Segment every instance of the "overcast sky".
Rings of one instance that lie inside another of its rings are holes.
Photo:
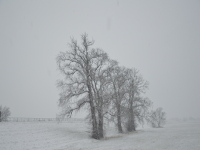
[[[101,48],[109,54],[110,58],[115,59],[123,66],[132,67],[139,69],[144,78],[149,81],[150,85],[146,95],[154,102],[154,108],[161,106],[166,112],[168,117],[200,117],[200,1],[196,0],[180,1],[172,0],[132,1],[120,0],[89,1],[57,0],[23,0],[0,0],[0,105],[9,106],[13,117],[55,117],[58,112],[58,105],[59,92],[56,86],[56,80],[61,78],[60,74],[57,68],[55,59],[59,52],[68,50],[67,44],[70,40],[70,37],[80,40],[80,35],[85,32],[88,33],[89,37],[95,40],[95,47]]]

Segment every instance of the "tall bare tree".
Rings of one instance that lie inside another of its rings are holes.
[[[64,116],[70,116],[74,110],[78,110],[87,103],[89,104],[91,113],[92,127],[92,137],[96,139],[98,139],[99,138],[96,118],[95,113],[94,96],[92,91],[91,74],[92,63],[92,59],[95,59],[95,56],[93,56],[93,52],[91,48],[90,48],[94,43],[94,41],[90,41],[88,38],[87,34],[84,34],[81,36],[82,40],[81,46],[79,46],[76,40],[72,39],[71,38],[71,43],[69,44],[70,48],[70,50],[65,52],[61,52],[57,57],[57,62],[59,69],[64,76],[65,76],[64,79],[58,82],[58,86],[61,90],[59,102],[59,106],[63,107],[62,111],[63,110],[61,115]]]
[[[104,134],[103,136],[104,130],[103,131],[104,120],[104,114],[106,110],[107,109],[108,109],[109,102],[108,93],[107,95],[108,85],[108,81],[107,70],[110,62],[108,57],[106,53],[100,49],[95,49],[97,50],[93,51],[94,56],[96,56],[96,60],[95,58],[92,63],[93,64],[91,70],[91,76],[92,90],[94,95],[94,99],[96,111],[98,126],[98,128],[99,138],[103,138]]]
[[[113,102],[112,100],[114,107],[114,114],[111,115],[116,116],[117,120],[117,122],[118,132],[121,133],[123,132],[122,125],[122,111],[121,111],[123,99],[125,101],[124,96],[126,92],[126,84],[128,72],[127,72],[128,70],[124,67],[119,67],[117,63],[118,62],[113,61],[113,66],[110,67],[109,70],[108,74],[110,79],[110,84],[113,91]]]
[[[132,111],[130,111],[130,104],[128,103],[122,107],[123,115],[123,123],[127,130],[128,131],[132,131],[136,130],[137,125],[140,124],[144,124],[145,120],[147,120],[149,116],[149,108],[151,107],[152,103],[148,98],[144,98],[140,96],[141,97],[136,97],[134,98],[133,107],[133,115],[132,113],[131,115]],[[132,115],[134,116],[131,116]],[[133,119],[135,120],[132,120]]]
[[[141,93],[145,93],[145,92],[148,87],[148,82],[143,79],[143,78],[137,69],[134,68],[129,70],[129,74],[127,86],[127,93],[126,95],[128,107],[128,121],[127,130],[130,131],[135,131],[136,127],[135,128],[136,124],[135,120],[136,114],[136,110],[138,107],[138,105],[141,106],[145,104],[140,102],[146,102],[139,98]],[[138,104],[139,103],[141,104]]]
[[[92,126],[92,138],[98,139],[103,137],[103,106],[106,104],[104,90],[106,83],[106,70],[107,64],[109,59],[107,55],[103,50],[91,48],[95,41],[89,41],[87,34],[84,34],[81,36],[82,42],[80,47],[76,40],[72,39],[70,44],[70,51],[62,52],[58,55],[57,60],[58,67],[62,74],[64,74],[64,79],[58,82],[58,86],[61,90],[59,104],[62,108],[61,116],[70,116],[74,110],[78,110],[86,104],[89,104],[90,114]]]

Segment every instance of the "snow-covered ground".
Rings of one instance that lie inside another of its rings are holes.
[[[51,150],[89,150],[93,149],[100,150],[164,150],[162,149],[171,150],[200,150],[200,122],[186,123],[169,123],[163,128],[154,129],[150,128],[142,128],[135,132],[127,134],[117,134],[115,128],[111,127],[107,127],[107,131],[106,138],[102,140],[94,140],[89,137],[88,129],[88,125],[83,121],[71,121],[65,122],[59,124],[55,122],[12,122],[0,123],[0,150],[36,150],[40,149],[42,150],[46,149]]]

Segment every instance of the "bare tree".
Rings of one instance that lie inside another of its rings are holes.
[[[11,114],[10,109],[8,107],[4,106],[5,107],[1,106],[0,107],[0,122],[5,121],[7,121],[8,118]]]
[[[139,123],[144,123],[144,121],[148,113],[148,110],[152,103],[151,102],[148,98],[144,98],[140,97],[141,93],[145,93],[145,90],[148,86],[148,82],[143,79],[138,70],[134,69],[128,69],[123,67],[119,67],[116,61],[113,62],[114,65],[108,69],[109,71],[110,89],[112,89],[112,103],[111,108],[109,114],[112,116],[110,120],[112,120],[115,122],[114,118],[116,118],[116,123],[118,130],[119,133],[122,133],[123,131],[122,125],[124,125],[127,130],[127,131],[131,131],[135,130],[136,125],[136,121]]]
[[[140,94],[145,93],[145,91],[148,87],[148,82],[143,79],[143,78],[137,69],[130,69],[129,72],[129,77],[127,85],[127,92],[126,96],[127,102],[128,115],[129,115],[128,119],[127,128],[128,131],[135,131],[136,129],[136,123],[135,121],[136,115],[139,116],[137,109],[140,108],[142,108],[142,106],[146,106],[144,102],[146,102],[140,98]]]
[[[98,124],[98,128],[99,138],[103,138],[104,131],[103,127],[104,123],[104,115],[108,108],[110,102],[109,102],[108,87],[108,81],[107,70],[110,62],[108,57],[106,53],[100,49],[95,49],[97,50],[93,51],[94,56],[96,56],[96,59],[93,60],[91,70],[91,80],[92,90],[94,95],[94,99],[96,111],[97,120]]]
[[[128,70],[124,67],[119,67],[117,63],[118,62],[113,61],[112,64],[114,64],[110,67],[108,72],[110,84],[112,86],[110,86],[113,92],[112,93],[112,97],[113,109],[110,110],[114,112],[111,112],[110,114],[115,117],[117,118],[117,124],[118,132],[121,133],[123,132],[122,125],[122,110],[121,112],[123,100],[125,100],[124,96],[126,92],[125,86],[126,86],[127,77],[126,77],[128,74]]]
[[[62,112],[60,116],[64,117],[66,116],[70,117],[73,111],[78,110],[86,104],[90,110],[90,114],[92,126],[92,137],[96,139],[103,137],[103,106],[105,102],[103,99],[103,89],[106,83],[105,78],[106,62],[107,64],[108,57],[104,50],[91,48],[95,41],[89,41],[86,33],[81,36],[82,42],[80,47],[76,40],[71,39],[70,47],[70,51],[60,53],[57,58],[57,62],[59,69],[64,76],[63,80],[58,81],[58,86],[61,91],[60,95],[59,104],[62,108]],[[100,134],[99,132],[100,129]]]
[[[94,42],[93,41],[89,41],[87,35],[86,34],[82,35],[82,44],[80,47],[75,39],[71,39],[70,47],[70,51],[60,53],[57,58],[57,62],[59,67],[59,70],[65,75],[65,79],[61,81],[58,82],[58,86],[61,90],[59,102],[59,106],[61,106],[63,111],[62,111],[61,115],[64,116],[70,116],[74,110],[79,110],[84,104],[89,103],[90,107],[91,114],[92,120],[92,137],[96,139],[98,139],[97,124],[97,122],[95,114],[95,110],[94,101],[91,84],[91,76],[90,69],[92,64],[91,63],[92,58],[90,46],[94,44]]]
[[[152,111],[149,117],[149,120],[148,120],[153,128],[158,128],[163,126],[166,122],[166,114],[160,106],[159,108],[158,108],[154,111]]]
[[[129,104],[124,106],[123,109],[123,123],[125,127],[128,130],[126,131],[131,131],[135,130],[138,124],[144,124],[145,120],[148,118],[149,110],[149,109],[152,104],[152,102],[147,98],[140,97],[136,97],[134,98],[133,109],[133,115],[135,116],[130,116],[132,115],[130,109]],[[133,121],[131,120],[132,118],[134,119]]]

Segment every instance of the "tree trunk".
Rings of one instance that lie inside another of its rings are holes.
[[[129,127],[129,128],[130,133],[131,131],[135,131],[136,130],[135,127],[135,121],[134,114],[132,106],[129,111],[130,114],[129,119],[130,126]]]
[[[96,112],[93,99],[92,91],[90,81],[89,82],[89,78],[87,75],[87,84],[89,97],[90,105],[91,114],[92,124],[92,138],[97,139],[99,139],[98,128],[96,116],[96,114],[95,116]]]
[[[103,138],[104,136],[104,135],[103,131],[104,133],[103,128],[103,117],[102,112],[100,112],[98,113],[99,121],[98,128],[99,138]]]
[[[128,123],[128,129],[127,127],[128,131],[132,132],[130,131],[135,131],[136,130],[135,127],[135,121],[134,116],[133,105],[133,101],[131,98],[130,102],[129,115],[128,120],[129,118]]]
[[[97,139],[99,139],[98,129],[96,116],[95,113],[96,115],[95,108],[93,100],[92,92],[90,84],[88,82],[88,86],[87,84],[89,93],[90,106],[91,112],[92,126],[92,138]]]
[[[97,139],[99,139],[98,129],[97,122],[95,114],[95,108],[93,103],[91,100],[90,104],[91,110],[91,115],[92,119],[91,117],[92,121],[92,138]]]
[[[122,127],[121,124],[121,109],[119,104],[117,107],[117,121],[118,131],[119,133],[123,133]]]
[[[86,71],[87,85],[89,97],[90,105],[91,112],[92,126],[92,138],[97,139],[99,139],[98,128],[97,122],[96,115],[95,116],[96,112],[94,102],[92,91],[91,83],[90,74],[89,67],[89,63],[88,50],[87,52],[88,48],[86,47],[85,46],[86,52],[86,61],[87,59],[86,66]]]

